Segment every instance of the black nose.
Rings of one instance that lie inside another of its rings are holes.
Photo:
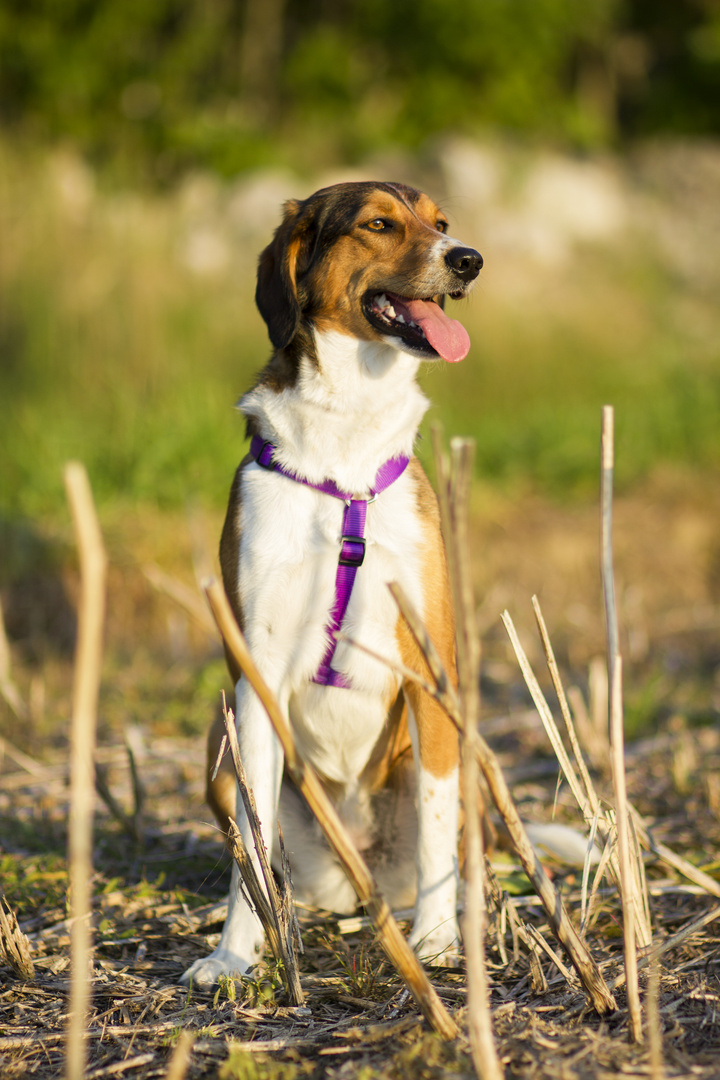
[[[483,265],[483,259],[480,253],[470,247],[457,247],[450,250],[445,257],[445,261],[448,266],[463,282],[468,283],[475,279]]]

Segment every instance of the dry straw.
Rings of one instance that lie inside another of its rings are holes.
[[[4,960],[21,980],[28,981],[34,978],[35,971],[31,952],[30,943],[19,927],[16,916],[4,897],[0,896],[0,961]]]
[[[252,859],[246,849],[242,835],[234,820],[230,819],[228,833],[228,845],[240,871],[241,879],[247,889],[251,903],[261,921],[274,956],[280,965],[292,1006],[304,1006],[305,998],[301,985],[296,955],[296,946],[303,950],[294,909],[291,879],[280,828],[278,827],[283,866],[283,893],[281,897],[269,860],[257,812],[253,791],[248,785],[241,757],[233,713],[227,709],[223,692],[223,711],[228,741],[239,790],[250,829],[264,885],[260,881]]]
[[[602,551],[602,576],[606,615],[608,650],[608,679],[610,690],[610,743],[616,810],[620,873],[620,890],[623,909],[624,951],[631,1038],[638,1042],[642,1041],[642,1026],[637,967],[636,936],[636,913],[641,910],[638,878],[642,879],[642,864],[637,844],[631,846],[630,817],[628,807],[625,773],[622,692],[622,661],[620,653],[617,613],[615,599],[612,536],[612,512],[614,457],[614,413],[612,407],[604,406],[602,413],[602,466],[601,489]],[[635,866],[630,862],[634,855]]]
[[[490,1017],[490,995],[485,960],[485,940],[487,932],[487,914],[485,900],[483,834],[479,802],[478,729],[480,714],[480,645],[471,580],[469,539],[468,535],[470,488],[475,444],[466,440],[454,440],[451,444],[451,467],[434,434],[437,482],[457,625],[457,645],[461,727],[461,751],[465,820],[465,858],[466,890],[463,938],[467,977],[469,1037],[475,1072],[483,1080],[499,1080],[503,1074],[493,1035]]]
[[[66,1066],[67,1080],[81,1080],[85,1073],[87,1054],[85,1032],[90,990],[91,932],[92,831],[94,800],[93,761],[96,741],[97,711],[101,669],[107,560],[87,473],[82,463],[72,462],[66,465],[64,475],[66,491],[72,512],[80,559],[81,587],[73,693],[73,710],[70,746],[70,785],[69,858],[71,933],[71,987]]]
[[[478,731],[476,744],[478,761],[491,795],[506,827],[521,864],[540,900],[553,931],[569,957],[596,1011],[602,1015],[616,1010],[616,1003],[595,961],[570,920],[560,895],[551,882],[537,857],[515,805],[496,756]],[[435,685],[426,687],[436,698],[461,731],[463,724],[458,701],[436,651],[419,618],[400,588],[394,585],[391,590],[426,659]]]

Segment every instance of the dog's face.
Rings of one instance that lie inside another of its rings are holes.
[[[470,343],[462,324],[448,318],[441,309],[446,294],[456,299],[469,293],[483,263],[479,253],[446,236],[449,222],[429,196],[400,184],[363,182],[341,184],[321,190],[302,202],[292,201],[286,203],[284,220],[260,258],[256,300],[276,349],[285,349],[298,338],[306,349],[311,339],[310,328],[318,332],[333,330],[362,340],[388,343],[425,358],[463,359]]]

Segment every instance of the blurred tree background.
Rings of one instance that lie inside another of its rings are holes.
[[[4,0],[0,8],[0,121],[5,130],[31,140],[69,140],[94,162],[123,180],[168,183],[192,166],[213,169],[226,176],[285,159],[310,169],[321,159],[353,162],[384,145],[415,147],[447,128],[473,136],[491,128],[580,148],[614,145],[653,133],[717,134],[720,129],[720,4],[714,0],[467,0],[460,5],[441,0],[245,0]]]

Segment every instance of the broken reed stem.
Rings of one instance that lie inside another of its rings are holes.
[[[479,764],[499,813],[502,817],[522,865],[543,905],[546,915],[555,935],[565,949],[596,1011],[602,1015],[616,1010],[616,1003],[597,965],[569,919],[561,898],[539,862],[514,803],[496,756],[478,731],[475,736]],[[388,586],[426,661],[437,688],[436,698],[461,732],[463,724],[457,697],[435,648],[420,618],[398,584],[393,583]]]
[[[595,814],[592,808],[599,808],[599,800],[583,762],[581,774],[586,779],[585,786],[587,797],[583,792],[563,743],[552,713],[533,671],[509,613],[505,610],[501,617],[509,636],[520,667],[561,768],[588,826],[595,820]],[[636,864],[631,863],[635,896],[640,896],[643,902],[634,906],[635,929],[641,945],[648,948],[651,943],[650,918],[646,895],[644,869],[640,860],[639,847],[635,842]],[[610,852],[609,863],[613,878],[620,888],[621,872],[618,849],[615,845]],[[617,831],[617,825],[609,826],[607,813],[598,819],[598,829],[602,841],[606,844],[613,828]],[[534,599],[536,615],[540,621],[540,630],[550,667],[551,647],[538,604]],[[562,694],[562,687],[556,665],[553,678]],[[582,755],[576,740],[578,761],[582,761]],[[566,721],[572,730],[572,719],[568,714]]]
[[[550,709],[540,687],[524,650],[509,612],[506,610],[501,613],[501,618],[508,634],[524,678],[549,738],[561,768],[586,821],[592,820],[593,812],[590,797],[583,792],[569,758],[566,752]]]
[[[546,660],[568,735],[580,776],[592,810],[593,816],[597,816],[600,808],[600,803],[585,762],[576,733],[575,728],[549,635],[537,596],[532,596],[532,603],[545,654]]]
[[[70,462],[65,466],[64,481],[72,513],[79,552],[81,587],[73,691],[73,709],[70,744],[69,891],[71,922],[71,988],[67,1045],[66,1072],[67,1080],[81,1080],[85,1073],[87,1054],[85,1032],[90,987],[91,925],[92,836],[94,797],[93,761],[96,741],[97,711],[101,670],[107,560],[87,473],[82,463]]]
[[[662,1027],[660,1012],[660,989],[661,973],[658,963],[653,963],[650,969],[646,999],[646,1019],[648,1034],[649,1063],[651,1080],[665,1080],[666,1074],[663,1060]]]
[[[286,767],[318,821],[332,849],[340,860],[361,904],[365,906],[372,920],[384,951],[406,983],[423,1014],[433,1029],[445,1039],[454,1039],[458,1033],[457,1026],[440,999],[401,932],[387,903],[380,894],[365,861],[358,851],[314,771],[300,756],[290,726],[251,657],[221,585],[213,579],[204,586],[218,627],[229,650],[258,696],[283,747]]]
[[[10,906],[4,896],[0,895],[0,960],[4,959],[22,981],[28,981],[34,978],[35,972],[29,940],[20,930],[15,913]]]
[[[602,411],[601,530],[601,556],[603,591],[605,604],[608,650],[608,673],[610,696],[609,716],[611,755],[617,819],[621,903],[623,908],[624,952],[630,1032],[632,1039],[639,1044],[642,1040],[642,1024],[638,982],[635,934],[636,918],[640,912],[635,875],[631,866],[629,822],[625,774],[622,690],[622,661],[620,656],[617,612],[615,598],[612,535],[613,480],[614,468],[614,412],[612,406],[605,406]]]
[[[466,896],[463,923],[463,942],[466,963],[469,1037],[475,1073],[482,1080],[502,1080],[503,1071],[497,1052],[491,1024],[490,997],[485,960],[485,940],[487,933],[487,915],[485,898],[483,837],[478,798],[480,784],[477,750],[477,735],[480,716],[480,645],[475,616],[475,605],[471,577],[468,528],[470,485],[475,444],[466,440],[453,440],[451,444],[452,460],[452,482],[449,495],[450,526],[445,528],[454,551],[451,564],[454,577],[453,588],[456,604],[459,688],[463,722],[460,739],[464,797],[466,858]]]
[[[26,722],[30,716],[30,712],[11,676],[11,657],[10,648],[6,632],[2,604],[0,599],[0,693],[19,721]]]
[[[195,1035],[187,1030],[182,1030],[180,1034],[168,1066],[165,1076],[165,1080],[182,1080],[186,1077],[189,1066]]]

